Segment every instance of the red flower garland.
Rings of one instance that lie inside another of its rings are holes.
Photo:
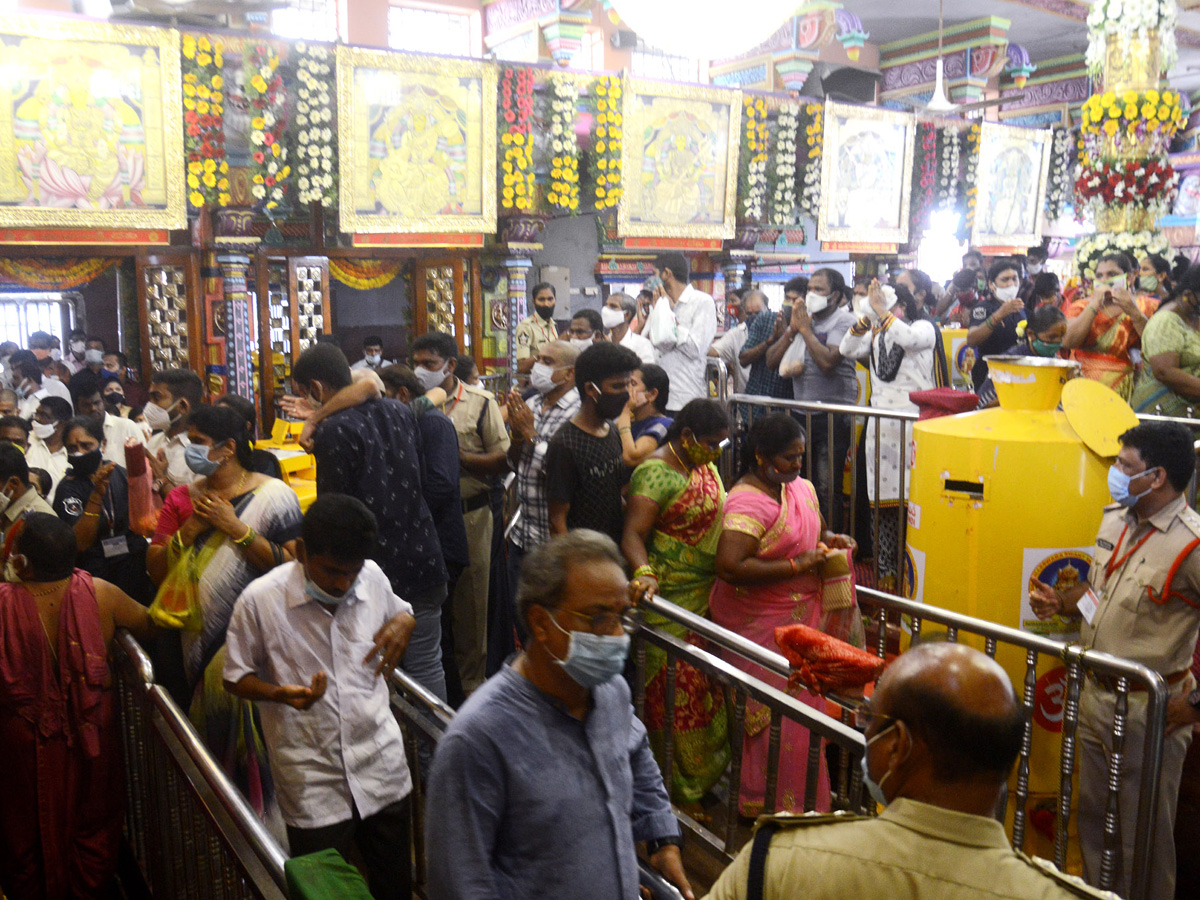
[[[531,133],[531,120],[533,109],[533,87],[534,73],[530,67],[516,68],[504,68],[502,75],[499,94],[501,109],[501,142],[503,151],[501,165],[501,207],[506,210],[529,211],[533,206],[534,183],[533,149]]]
[[[931,213],[936,202],[936,197],[938,162],[938,130],[936,126],[926,123],[918,123],[917,140],[920,167],[914,168],[914,184],[911,225],[909,239],[910,243],[917,244],[928,226]]]
[[[1172,166],[1164,160],[1149,159],[1145,160],[1110,161],[1097,166],[1095,162],[1083,167],[1075,183],[1076,194],[1083,206],[1089,201],[1097,200],[1105,204],[1148,206],[1156,201],[1168,199],[1175,191],[1179,178]]]

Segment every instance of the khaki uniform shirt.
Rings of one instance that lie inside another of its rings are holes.
[[[514,334],[514,339],[516,344],[515,355],[517,360],[526,359],[537,354],[543,344],[557,340],[558,336],[554,322],[545,320],[535,313],[522,320],[518,325]]]
[[[1144,664],[1166,677],[1190,668],[1200,626],[1200,598],[1200,552],[1192,551],[1182,559],[1171,580],[1169,597],[1162,596],[1170,571],[1191,543],[1200,539],[1200,516],[1180,497],[1140,524],[1135,513],[1115,503],[1106,507],[1098,533],[1089,580],[1099,603],[1090,625],[1084,620],[1081,632],[1083,646]]]
[[[891,900],[984,900],[991,897],[1018,900],[1068,900],[1076,897],[1117,898],[1086,886],[1081,880],[1064,875],[1045,862],[1032,860],[1012,849],[1000,822],[901,798],[894,800],[877,819],[830,815],[776,817],[776,821],[791,820],[771,840],[765,866],[764,900],[790,900],[801,897],[847,900],[882,897]],[[752,843],[748,843],[714,885],[708,900],[743,900],[746,896]]]
[[[498,405],[491,394],[483,389],[457,381],[455,392],[443,403],[442,410],[452,421],[458,435],[460,451],[479,453],[507,452],[510,445],[510,440]],[[460,479],[460,490],[463,501],[468,500],[491,487],[489,482],[468,474],[463,470]]]

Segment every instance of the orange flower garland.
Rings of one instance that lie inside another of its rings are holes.
[[[392,282],[398,275],[402,267],[402,261],[378,260],[360,260],[329,258],[329,275],[340,283],[359,290],[368,290],[380,288]]]
[[[116,258],[70,258],[59,261],[28,259],[0,259],[0,280],[14,283],[35,290],[67,290],[79,287],[93,280],[118,262]]]
[[[500,201],[502,210],[523,212],[532,209],[534,192],[533,142],[530,125],[533,102],[533,70],[528,67],[516,68],[504,68],[502,75],[499,94],[501,106],[499,120],[501,133],[500,138],[503,150]]]

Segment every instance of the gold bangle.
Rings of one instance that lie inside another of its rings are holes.
[[[648,564],[643,564],[635,569],[634,573],[634,577],[640,577],[644,575],[657,579],[653,568]]]
[[[243,537],[234,541],[234,544],[240,548],[245,549],[252,545],[257,538],[257,534],[252,527],[247,526],[247,532]]]
[[[99,513],[95,512],[89,512],[85,510],[82,515],[84,517],[90,517],[99,518]]]

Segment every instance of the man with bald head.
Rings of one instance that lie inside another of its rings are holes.
[[[1051,900],[1106,895],[1056,871],[1049,863],[1034,861],[1013,850],[995,812],[1004,785],[1018,756],[1023,730],[1022,712],[1006,673],[994,660],[964,644],[939,643],[919,645],[898,657],[885,672],[860,719],[866,719],[865,784],[872,798],[886,807],[877,819],[837,814],[762,818],[756,835],[714,885],[710,900],[740,900],[752,897],[748,881],[759,878],[763,900],[799,897],[842,898],[886,897],[892,900],[928,898]],[[764,848],[766,861],[751,869]]]

